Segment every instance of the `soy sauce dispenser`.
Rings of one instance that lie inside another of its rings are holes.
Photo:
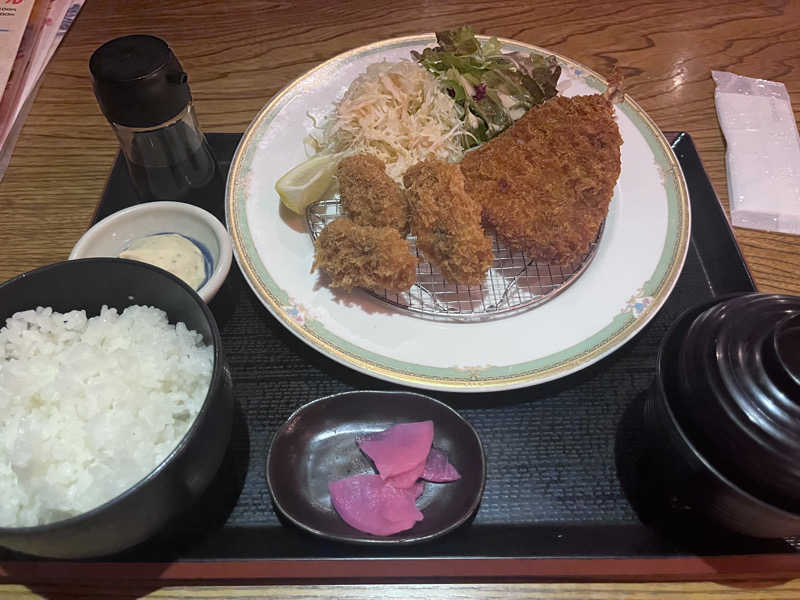
[[[165,40],[149,35],[130,35],[111,40],[97,49],[89,61],[95,95],[102,111],[110,123],[119,141],[133,185],[141,201],[180,201],[198,205],[224,220],[224,181],[213,153],[198,123],[193,105],[187,75]]]

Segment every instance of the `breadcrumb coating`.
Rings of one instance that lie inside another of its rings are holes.
[[[431,264],[437,266],[446,279],[460,284],[475,285],[482,283],[493,260],[491,239],[485,235],[481,225],[481,206],[464,190],[464,178],[457,164],[444,162],[434,159],[428,159],[411,167],[405,174],[403,180],[406,188],[411,216],[411,228],[417,239],[417,245]]]
[[[373,289],[385,289],[395,292],[407,291],[416,281],[417,258],[411,254],[409,244],[396,229],[388,227],[376,227],[360,225],[345,217],[340,217],[327,225],[320,233],[315,242],[315,257],[312,267],[312,272],[318,267],[325,271],[331,278],[330,287],[344,288],[348,292],[355,286]]]
[[[620,173],[620,148],[622,141],[613,113],[613,104],[601,95],[567,97],[557,96],[531,109],[504,133],[466,154],[460,165],[466,181],[466,191],[482,205],[484,219],[511,248],[524,251],[534,260],[565,265],[580,259],[588,250],[607,214],[614,187]]]
[[[342,158],[337,169],[341,203],[345,212],[356,224],[380,227],[388,226],[398,230],[404,238],[409,232],[409,218],[407,201],[400,185],[386,174],[384,162],[373,155],[362,153]]]

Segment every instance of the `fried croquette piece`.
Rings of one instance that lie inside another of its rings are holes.
[[[339,287],[349,291],[355,286],[373,289],[384,289],[395,292],[406,291],[415,283],[417,259],[411,254],[409,244],[396,229],[388,227],[375,227],[358,225],[348,218],[342,216],[328,224],[321,232],[315,242],[315,257],[312,267],[312,272],[319,266],[331,277],[331,287]]]
[[[466,190],[482,204],[485,223],[495,227],[498,235],[513,249],[523,250],[534,260],[566,265],[580,259],[588,250],[607,214],[614,187],[620,173],[620,147],[622,140],[614,117],[612,103],[600,95],[569,97],[555,97],[530,110],[505,132],[466,155],[460,164],[466,180]]]
[[[341,204],[346,214],[357,224],[379,227],[387,226],[398,230],[404,238],[409,232],[409,218],[407,202],[400,185],[386,174],[384,162],[372,155],[362,153],[349,156],[341,160],[337,168],[337,175],[339,182]]]
[[[403,178],[406,187],[411,217],[411,228],[417,239],[417,245],[430,263],[438,267],[446,279],[466,285],[476,285],[481,283],[493,261],[491,239],[485,235],[481,225],[481,206],[465,192],[463,176],[458,165],[433,159],[428,159],[409,168]]]

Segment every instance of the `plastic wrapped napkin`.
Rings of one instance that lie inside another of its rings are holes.
[[[800,139],[789,96],[783,83],[739,76],[728,72],[712,71],[712,76],[716,84],[715,100],[718,117],[727,145],[726,160],[732,223],[737,226],[796,234],[800,234]]]

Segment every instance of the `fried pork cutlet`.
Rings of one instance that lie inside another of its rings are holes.
[[[485,223],[495,227],[497,234],[513,249],[524,250],[533,260],[566,265],[581,258],[588,250],[607,214],[614,187],[620,173],[620,147],[622,140],[614,118],[612,103],[600,95],[569,97],[555,97],[530,110],[505,132],[466,155],[460,164],[466,180],[466,191],[482,204]]]
[[[318,266],[331,277],[331,287],[339,287],[349,291],[355,286],[373,289],[385,289],[395,292],[406,291],[415,283],[417,259],[411,254],[409,244],[396,229],[388,227],[375,227],[358,225],[348,218],[342,216],[328,224],[321,232],[315,242],[315,258],[312,267],[312,273]]]
[[[428,159],[411,167],[404,175],[404,184],[406,188],[411,216],[411,228],[417,239],[417,245],[431,264],[436,265],[447,280],[467,285],[476,285],[482,282],[493,260],[491,240],[485,234],[481,225],[481,206],[464,190],[464,179],[458,165],[433,159]]]
[[[342,159],[337,169],[342,207],[347,215],[357,224],[381,227],[387,226],[396,229],[405,237],[409,232],[409,217],[407,203],[400,185],[386,174],[384,162],[372,155],[362,153],[349,156]]]

